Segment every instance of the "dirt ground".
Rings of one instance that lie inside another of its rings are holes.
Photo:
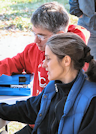
[[[16,55],[17,53],[22,52],[27,44],[32,43],[34,39],[32,37],[31,32],[14,31],[12,30],[8,31],[6,30],[0,30],[0,60],[1,60],[7,57],[12,57]],[[23,127],[25,126],[25,124],[16,122],[10,122],[8,125],[9,134],[13,134],[15,132],[19,130]],[[4,128],[0,129],[0,132],[6,128],[2,127]]]
[[[27,44],[31,43],[33,42],[33,38],[32,37],[31,32],[14,31],[0,30],[0,60],[1,60],[7,57],[12,57],[18,53],[18,52],[22,52]]]

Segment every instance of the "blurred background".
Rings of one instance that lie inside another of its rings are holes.
[[[32,14],[32,12],[42,4],[47,2],[51,2],[51,0],[0,0],[0,30],[2,30],[7,29],[5,30],[13,29],[18,30],[29,31],[31,28],[30,18]],[[69,5],[68,0],[53,0],[58,2],[62,4],[63,4],[67,11],[69,12]],[[77,18],[73,19],[71,15],[70,18],[70,23],[75,23],[77,22]]]

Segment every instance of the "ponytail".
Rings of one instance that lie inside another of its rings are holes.
[[[93,82],[96,82],[96,61],[93,59],[91,59],[90,63],[89,61],[89,66],[87,71],[85,72],[87,75],[89,80]]]

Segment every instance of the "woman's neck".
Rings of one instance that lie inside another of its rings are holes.
[[[72,82],[76,77],[78,73],[78,70],[70,70],[66,75],[64,78],[64,79],[61,80],[62,82],[66,84]]]

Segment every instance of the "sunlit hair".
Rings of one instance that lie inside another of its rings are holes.
[[[46,44],[47,45],[48,45],[50,49],[58,58],[59,59],[63,59],[64,56],[67,55],[71,57],[74,67],[74,69],[79,70],[81,70],[83,67],[85,63],[85,62],[89,63],[89,67],[86,73],[88,76],[90,81],[95,81],[96,83],[96,62],[93,58],[93,57],[90,53],[90,49],[79,36],[73,33],[64,33],[60,34],[56,34],[49,38]]]
[[[36,27],[40,27],[40,28],[49,30],[50,32],[57,33],[57,32],[62,30],[63,31],[67,32],[69,21],[69,17],[67,12],[63,6],[63,5],[60,4],[56,2],[50,2],[45,4],[44,4],[39,7],[32,15],[31,19],[31,23]]]

